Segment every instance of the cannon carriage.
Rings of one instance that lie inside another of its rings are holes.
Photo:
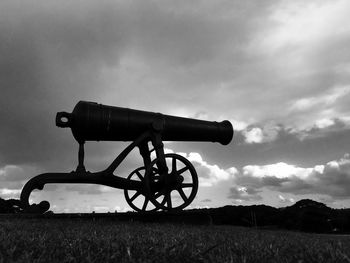
[[[165,154],[163,141],[185,141],[218,142],[226,146],[233,138],[233,129],[230,121],[213,122],[173,116],[156,113],[104,105],[91,102],[79,101],[71,113],[63,112],[58,112],[56,116],[56,126],[63,128],[70,128],[74,137],[79,145],[77,170],[69,173],[44,173],[34,177],[25,184],[21,193],[21,203],[24,210],[30,211],[29,196],[34,189],[42,190],[45,184],[71,183],[104,185],[124,190],[125,198],[130,207],[137,211],[166,210],[170,211],[183,209],[192,202],[198,192],[198,177],[195,169],[189,160],[179,154]],[[106,169],[98,172],[90,172],[86,170],[84,163],[84,144],[88,141],[132,141],[114,160]],[[115,171],[131,151],[137,147],[143,160],[143,166],[135,169],[125,178],[115,175]],[[43,213],[49,209],[48,201],[42,201],[37,207],[39,212]],[[137,201],[142,197],[141,203]],[[155,152],[155,157],[150,153]]]

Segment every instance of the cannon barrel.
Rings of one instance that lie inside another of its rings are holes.
[[[144,132],[152,127],[161,130],[161,136],[163,141],[203,141],[218,142],[226,146],[232,140],[233,134],[233,129],[232,125],[229,121],[215,122],[179,117],[157,113],[104,105],[93,102],[79,101],[75,107],[72,113],[62,112],[58,112],[56,118],[56,125],[59,127],[70,127],[74,137],[78,142],[91,141],[133,141]]]

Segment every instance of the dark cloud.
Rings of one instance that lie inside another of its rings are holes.
[[[137,1],[130,3],[104,1],[97,3],[90,1],[64,4],[41,1],[34,2],[6,1],[1,5],[0,54],[2,58],[0,68],[2,93],[0,117],[2,123],[0,147],[2,164],[45,163],[58,168],[52,155],[62,156],[61,163],[67,165],[74,157],[75,146],[69,132],[60,130],[54,126],[55,112],[62,110],[70,111],[78,100],[87,99],[167,112],[176,112],[178,108],[186,108],[186,112],[208,112],[208,117],[218,121],[220,115],[245,121],[246,117],[258,114],[269,115],[271,102],[272,94],[274,100],[290,98],[290,92],[303,89],[288,89],[289,82],[284,82],[283,95],[276,87],[282,82],[271,83],[275,77],[282,78],[275,71],[267,72],[270,57],[261,56],[261,63],[247,48],[258,35],[270,28],[275,28],[275,23],[269,17],[276,6],[276,1],[243,3],[223,1],[214,4],[204,2],[175,4],[167,1],[147,3]],[[264,90],[264,97],[257,96],[257,87]],[[261,78],[268,82],[262,84]],[[130,78],[130,69],[134,79]],[[267,90],[263,85],[270,86]],[[299,83],[308,81],[293,81]]]
[[[40,171],[37,167],[25,165],[21,166],[9,165],[7,165],[2,168],[0,168],[0,191],[7,191],[7,195],[11,195],[11,190],[14,194],[15,192],[12,191],[19,191],[23,186],[25,182],[28,178],[40,173]]]
[[[278,178],[275,176],[267,176],[269,177],[265,177],[261,179],[261,182],[262,184],[267,186],[278,187],[282,186],[282,184],[287,182],[289,180],[285,178]]]
[[[141,2],[131,8],[131,13],[135,14],[132,20],[135,30],[133,35],[135,39],[136,50],[149,60],[155,60],[165,61],[169,68],[176,66],[193,69],[194,73],[200,69],[196,67],[199,63],[201,67],[208,67],[212,61],[227,55],[226,51],[232,46],[238,47],[246,42],[252,37],[251,35],[259,26],[262,20],[266,20],[265,14],[268,12],[269,6],[276,1],[268,1],[262,5],[257,1],[252,5],[241,4],[237,2],[229,3],[225,1],[215,4],[205,2],[185,4],[186,8],[180,6],[170,7],[172,3],[166,2],[150,3]],[[240,56],[238,51],[234,51],[230,55],[233,59]],[[238,8],[245,8],[245,13],[240,12]],[[251,18],[248,21],[243,19],[245,15]],[[212,12],[214,7],[216,10],[215,16]],[[215,70],[215,66],[209,69]]]
[[[25,175],[26,173],[33,174],[40,172],[34,167],[28,166],[19,167],[21,166],[9,165],[7,165],[0,169],[0,181],[15,182],[20,181],[26,178]]]
[[[203,4],[198,5],[186,4],[189,8],[183,8],[167,3],[151,3],[137,2],[129,3],[106,1],[96,3],[92,1],[68,3],[64,4],[44,1],[31,2],[13,1],[5,1],[1,3],[0,52],[0,81],[2,92],[0,118],[2,122],[0,145],[1,153],[0,165],[11,164],[34,163],[41,165],[51,163],[55,168],[57,160],[52,156],[63,156],[60,162],[65,163],[74,158],[73,143],[67,132],[60,131],[53,125],[56,111],[65,110],[70,111],[79,99],[98,101],[104,98],[115,98],[113,104],[124,103],[135,98],[130,97],[130,89],[135,90],[141,97],[147,93],[157,92],[157,97],[162,95],[158,92],[164,87],[158,87],[154,90],[145,90],[141,87],[130,87],[123,83],[114,88],[109,82],[111,77],[103,72],[113,68],[118,69],[121,59],[135,53],[139,61],[146,61],[156,70],[163,69],[159,73],[159,77],[166,73],[164,62],[169,69],[191,67],[204,61],[210,65],[211,61],[230,45],[242,41],[248,37],[248,28],[264,17],[263,11],[268,5],[251,6],[245,10],[254,17],[247,23],[241,19],[247,15],[236,11],[235,5],[242,5],[237,3],[230,7],[234,21],[224,17],[212,16],[210,10],[214,7],[219,13],[226,14],[230,5],[224,1],[219,5]],[[158,111],[165,108],[161,97],[152,99],[159,102]],[[189,86],[177,85],[180,89],[176,93],[185,93]],[[172,93],[170,85],[164,96],[168,97]],[[192,91],[196,89],[196,85],[189,84]],[[143,101],[138,104],[149,105],[150,102]],[[202,73],[193,73],[201,78]],[[177,77],[171,69],[174,78],[183,79]],[[101,80],[101,74],[107,78]],[[199,7],[203,12],[196,12]]]
[[[316,189],[319,187],[313,184],[308,180],[302,179],[297,177],[297,176],[293,176],[285,180],[284,184],[280,185],[280,189],[278,185],[275,189],[278,189],[280,192],[291,193],[298,195],[301,195],[313,193],[324,194],[326,193],[321,193],[320,189]]]
[[[0,101],[1,108],[0,117],[2,123],[0,145],[1,164],[13,164],[34,163],[41,165],[66,161],[73,158],[73,142],[67,133],[57,129],[54,125],[55,112],[62,110],[70,110],[79,99],[97,99],[99,93],[106,89],[98,81],[99,69],[104,63],[117,63],[118,48],[123,48],[120,43],[123,38],[112,32],[118,32],[117,28],[120,24],[115,19],[108,7],[104,6],[93,15],[89,14],[90,5],[81,8],[77,5],[57,5],[53,3],[41,2],[42,6],[27,2],[17,1],[11,5],[6,2],[1,4],[0,51],[1,60],[0,65],[0,82],[2,94]],[[60,156],[60,160],[55,159]]]

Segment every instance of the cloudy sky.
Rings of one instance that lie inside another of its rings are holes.
[[[78,146],[69,129],[61,129],[55,126],[55,113],[62,110],[70,112],[79,100],[95,101],[100,103],[207,120],[231,120],[235,130],[234,140],[227,146],[209,143],[166,143],[167,151],[181,153],[191,160],[199,174],[199,191],[191,207],[217,207],[227,205],[265,204],[279,207],[289,205],[298,200],[308,198],[323,202],[332,207],[350,207],[350,2],[346,0],[284,1],[271,0],[231,1],[82,1],[34,1],[4,0],[0,5],[0,198],[18,198],[24,183],[37,174],[45,172],[70,172],[76,168]],[[54,212],[122,211],[128,208],[122,190],[92,185],[51,185],[31,195],[33,203],[48,199]],[[127,144],[123,142],[89,142],[86,146],[86,166],[89,171],[103,170]],[[137,151],[129,157],[117,171],[119,176],[125,177],[138,166]]]

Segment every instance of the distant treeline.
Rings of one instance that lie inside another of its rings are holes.
[[[20,200],[14,199],[5,200],[1,198],[0,199],[0,213],[9,213],[11,214],[16,213],[21,213],[22,209],[21,211],[20,204]]]
[[[159,212],[143,214],[135,213],[127,213],[122,217],[130,218],[141,221],[154,222],[174,222],[199,224],[230,225],[274,229],[284,229],[301,231],[319,233],[350,233],[350,209],[333,209],[326,206],[325,204],[308,199],[304,199],[297,202],[291,206],[280,208],[276,208],[264,205],[240,206],[226,206],[218,208],[200,209],[187,210],[177,213],[173,213]]]
[[[280,208],[276,208],[264,205],[242,206],[229,206],[213,209],[208,209],[214,224],[227,224],[254,227],[265,227],[304,231],[308,232],[329,233],[350,233],[350,209],[333,209],[326,206],[325,204],[308,199],[304,199],[297,202],[291,206]]]
[[[100,214],[59,214],[55,215],[51,212],[45,214],[49,217],[59,217],[57,218],[83,216],[89,218],[116,218],[120,220],[127,221],[156,222],[184,223],[197,224],[232,225],[262,228],[274,228],[323,233],[350,233],[350,209],[333,209],[326,206],[325,204],[308,199],[304,199],[295,203],[291,206],[280,208],[276,208],[264,205],[240,206],[226,206],[218,208],[200,209],[186,210],[179,212],[158,212],[136,213],[136,212]],[[5,200],[0,198],[0,213],[7,214],[22,214],[23,212],[20,206],[20,201],[15,199]]]

